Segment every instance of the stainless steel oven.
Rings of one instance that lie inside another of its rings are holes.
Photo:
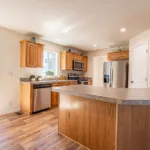
[[[81,61],[74,60],[73,63],[73,70],[82,71],[83,71],[84,67],[84,63]]]

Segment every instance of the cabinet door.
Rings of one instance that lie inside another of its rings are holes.
[[[36,45],[32,43],[28,43],[27,45],[26,56],[26,66],[29,67],[35,67],[35,63],[36,59],[35,61],[36,57]]]
[[[71,80],[70,85],[77,85],[78,83],[78,81],[72,81]]]
[[[92,81],[88,81],[88,85],[92,85]]]
[[[108,56],[108,60],[118,60],[119,58],[119,53],[117,52],[113,53],[109,53]]]
[[[84,68],[83,71],[86,72],[87,72],[87,57],[82,57],[82,60],[84,64]]]
[[[51,106],[54,107],[54,106],[58,106],[59,94],[58,92],[51,92]]]
[[[58,85],[62,86],[66,86],[70,85],[70,82],[63,82]]]
[[[36,48],[36,67],[39,68],[43,68],[43,46],[39,45],[37,45]]]
[[[127,51],[123,51],[119,53],[119,59],[122,60],[128,60],[129,58],[129,52]]]
[[[82,61],[82,56],[74,54],[74,60]]]
[[[66,70],[72,70],[73,68],[73,54],[71,53],[66,53]]]

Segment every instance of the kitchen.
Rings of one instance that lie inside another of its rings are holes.
[[[51,92],[51,88],[54,87],[61,86],[65,86],[81,84],[85,83],[89,85],[91,84],[91,79],[87,78],[83,78],[81,73],[87,71],[87,58],[88,57],[80,55],[83,53],[78,54],[74,51],[70,52],[71,50],[70,48],[68,51],[64,51],[60,52],[60,69],[64,71],[78,71],[78,73],[68,73],[67,77],[63,76],[59,77],[61,78],[55,76],[50,79],[49,80],[47,75],[47,79],[42,79],[42,77],[40,78],[33,75],[29,78],[22,78],[20,87],[21,89],[21,100],[20,98],[21,110],[19,110],[23,113],[31,114],[35,112],[49,108],[52,108],[58,106],[59,97],[59,93],[55,92]],[[43,45],[29,41],[24,40],[20,42],[20,64],[21,68],[27,67],[36,68],[43,68],[43,60],[44,45]],[[46,59],[46,60],[44,59],[46,62],[50,62]]]
[[[149,45],[150,37],[149,10],[149,2],[141,3],[124,2],[104,3],[99,1],[77,2],[66,2],[58,0],[57,2],[43,1],[19,1],[9,2],[1,0],[0,4],[2,9],[0,25],[0,31],[1,49],[0,53],[1,59],[0,72],[0,96],[1,100],[0,111],[0,149],[10,149],[14,150],[29,149],[54,149],[79,150],[83,149],[104,150],[150,150],[148,139],[149,135],[149,99],[150,73],[149,64],[150,60]]]

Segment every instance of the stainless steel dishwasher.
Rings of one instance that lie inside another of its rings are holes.
[[[51,84],[34,84],[33,87],[33,94],[34,92],[33,99],[33,112],[35,112],[46,109],[51,107]]]

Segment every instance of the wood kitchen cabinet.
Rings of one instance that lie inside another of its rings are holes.
[[[74,81],[70,82],[70,85],[77,85],[78,83],[78,81]]]
[[[118,60],[128,60],[129,58],[129,51],[123,51],[119,52],[116,52],[110,53],[109,52],[107,56],[109,61]]]
[[[118,56],[120,61],[121,60],[125,60],[129,59],[129,51],[123,51],[118,53],[120,54]]]
[[[74,54],[74,60],[78,61],[82,61],[82,56],[80,55]]]
[[[36,61],[35,63],[36,56],[36,45],[32,43],[27,43],[26,54],[26,67],[35,67],[35,66]]]
[[[86,56],[83,56],[75,54],[65,51],[63,51],[62,53],[61,51],[60,58],[60,69],[63,70],[73,70],[73,62],[74,60],[79,61],[83,61],[84,65],[84,70],[82,71],[87,72],[87,60],[88,60]]]
[[[43,56],[44,46],[42,45],[37,45],[36,48],[36,60],[35,58],[36,62],[36,68],[43,68]]]
[[[58,106],[59,94],[58,92],[51,92],[51,106],[53,107]]]
[[[74,58],[73,54],[65,51],[63,52],[61,52],[60,57],[60,66],[61,70],[72,70],[73,68],[73,56]]]
[[[113,52],[115,53],[109,53],[108,56],[108,60],[118,60],[119,56],[118,58],[119,54],[118,52]]]
[[[59,102],[59,93],[57,92],[53,92],[52,90],[51,95],[51,106],[54,107],[58,106]],[[66,82],[54,83],[53,82],[52,87],[63,86],[75,85],[79,83],[76,81],[69,81],[71,82]]]
[[[29,82],[21,82],[20,85],[20,111],[23,113],[31,115],[33,111],[33,99],[34,97],[33,84],[32,84]],[[53,92],[53,91],[49,94],[51,94],[51,98],[50,100],[51,106],[52,108],[58,106],[59,102],[59,93],[57,92]],[[53,86],[51,87],[64,86],[75,85],[79,83],[76,81],[66,81],[64,82],[57,82],[50,84]]]
[[[24,40],[20,42],[20,66],[22,67],[26,67],[41,68],[43,67],[43,54],[44,46],[41,44],[37,43],[33,43],[29,41]]]
[[[84,68],[83,71],[86,72],[87,72],[87,70],[88,58],[86,56],[82,56],[82,60],[84,64]]]

